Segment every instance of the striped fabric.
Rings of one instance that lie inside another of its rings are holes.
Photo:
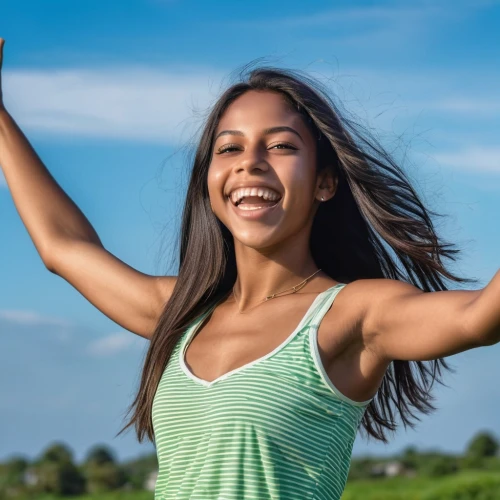
[[[200,379],[190,372],[184,361],[184,353],[197,328],[212,311],[215,305],[193,322],[175,348],[157,389],[153,404],[153,422],[159,469],[155,490],[155,500],[340,500],[349,470],[353,443],[362,417],[370,401],[356,402],[341,394],[330,381],[321,362],[317,342],[317,330],[322,319],[345,284],[338,284],[318,295],[292,334],[271,353],[209,382]]]

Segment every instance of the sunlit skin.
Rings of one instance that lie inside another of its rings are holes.
[[[291,108],[281,94],[273,92],[248,91],[233,102],[225,112],[218,125],[208,176],[208,189],[213,211],[234,237],[238,276],[235,287],[239,308],[243,310],[260,302],[267,295],[294,286],[317,270],[309,248],[309,241],[312,224],[319,204],[335,196],[336,180],[329,168],[318,174],[316,170],[316,148],[315,139],[299,114]],[[282,194],[282,198],[274,211],[263,219],[252,221],[242,219],[235,212],[227,195],[235,185],[241,183],[252,185],[253,181],[262,182],[274,188]],[[265,134],[265,129],[277,126],[287,126],[298,132],[284,131]],[[225,130],[243,132],[243,136],[232,133],[216,137]],[[327,276],[321,271],[313,279]]]

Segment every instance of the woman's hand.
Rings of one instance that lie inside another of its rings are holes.
[[[3,48],[5,41],[4,39],[0,38],[0,110],[5,109],[3,101],[2,86],[2,74],[1,76],[3,57]]]

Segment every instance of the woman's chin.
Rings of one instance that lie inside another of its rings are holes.
[[[231,232],[233,236],[235,245],[246,247],[257,251],[262,250],[268,249],[277,244],[276,235],[273,229],[252,229],[244,230],[238,229],[240,230],[232,230]]]

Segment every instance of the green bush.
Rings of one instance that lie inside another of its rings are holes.
[[[452,456],[446,456],[437,456],[430,458],[421,464],[419,472],[423,475],[429,477],[439,477],[447,475],[456,473],[458,470],[458,463],[456,458]]]
[[[474,469],[482,471],[491,471],[500,472],[500,457],[491,456],[483,457],[464,456],[459,458],[459,465],[460,469],[467,470]]]
[[[348,476],[348,481],[363,479],[369,479],[372,475],[371,470],[375,461],[369,458],[363,459],[356,459],[351,461],[350,469]]]

